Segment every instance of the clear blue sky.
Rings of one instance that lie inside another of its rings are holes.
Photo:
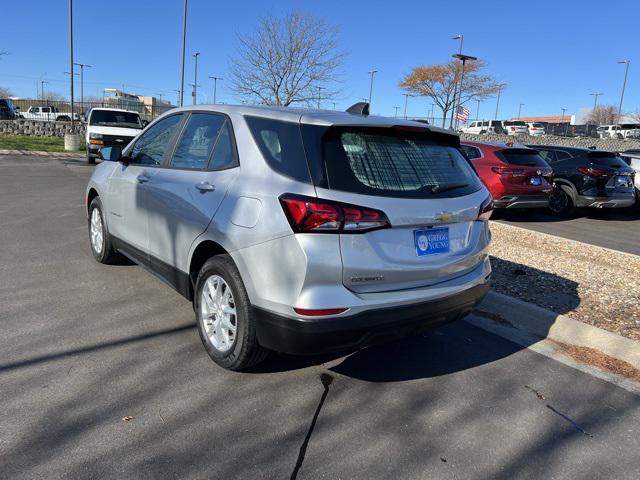
[[[571,113],[593,104],[589,92],[605,92],[598,102],[618,104],[625,66],[615,62],[627,58],[632,59],[623,110],[632,111],[640,108],[640,59],[637,35],[640,3],[636,0],[598,2],[562,0],[525,2],[501,1],[429,1],[325,0],[321,1],[249,0],[229,1],[189,0],[187,53],[200,51],[199,74],[202,93],[211,96],[212,84],[205,75],[227,76],[228,62],[236,47],[238,32],[252,32],[262,16],[298,10],[320,16],[341,28],[340,41],[348,55],[343,69],[344,95],[337,103],[342,109],[368,95],[369,77],[367,73],[372,67],[380,71],[375,77],[373,112],[392,116],[394,107],[404,105],[398,82],[414,65],[447,62],[459,45],[449,37],[463,32],[466,52],[486,60],[486,72],[509,85],[501,98],[500,118],[516,116],[519,103],[524,103],[523,115],[558,114],[563,106]],[[85,75],[85,94],[94,95],[104,87],[124,87],[132,93],[152,95],[160,92],[174,100],[179,83],[182,0],[75,0],[75,60],[94,65]],[[0,50],[10,53],[0,57],[0,85],[8,87],[19,97],[35,97],[38,79],[50,81],[44,88],[68,94],[68,84],[63,72],[68,71],[67,0],[2,0],[3,25],[0,31]],[[408,115],[428,116],[430,99],[410,98]],[[489,99],[480,106],[480,117],[493,117],[496,99]],[[222,81],[219,85],[219,101],[237,103]],[[193,61],[189,54],[186,70],[186,84],[193,81]]]

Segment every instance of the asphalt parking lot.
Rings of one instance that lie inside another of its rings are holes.
[[[195,329],[191,305],[151,275],[134,265],[102,266],[94,261],[89,250],[84,211],[84,187],[93,168],[78,162],[26,157],[0,157],[0,322],[4,333],[0,339],[0,478],[260,478],[342,478],[505,479],[523,478],[640,479],[640,398],[632,393],[460,321],[423,336],[337,358],[300,358],[274,355],[252,373],[234,373],[220,369],[206,356]]]
[[[560,218],[549,213],[544,210],[534,210],[506,211],[501,213],[499,218],[506,223],[541,232],[633,254],[640,255],[640,209],[637,205],[631,208],[602,210],[590,209],[578,209],[573,217],[566,219]]]

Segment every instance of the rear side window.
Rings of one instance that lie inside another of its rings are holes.
[[[471,160],[474,159],[479,158],[482,156],[479,149],[475,147],[467,145],[461,145],[461,149],[467,157],[467,158]]]
[[[427,198],[447,192],[446,196],[458,196],[477,191],[480,187],[479,181],[471,166],[456,148],[433,141],[426,134],[395,131],[388,129],[373,128],[361,129],[355,127],[332,130],[325,136],[323,154],[329,188],[361,194],[407,198]]]
[[[500,151],[496,152],[496,156],[506,163],[515,165],[534,166],[546,167],[547,163],[540,155],[537,151],[528,149],[505,149]]]
[[[225,122],[225,118],[219,115],[195,113],[190,116],[175,150],[171,164],[172,167],[185,169],[200,170],[206,168],[220,131]]]
[[[556,154],[557,153],[552,150],[538,150],[539,155],[548,163],[552,163],[556,161]]]
[[[264,158],[272,169],[278,172],[293,178],[307,183],[311,181],[301,137],[300,128],[298,123],[278,121],[265,118],[246,116],[245,118],[252,135]]]

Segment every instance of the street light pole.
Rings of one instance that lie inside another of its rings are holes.
[[[183,23],[182,34],[183,32],[182,41],[182,45],[181,68],[181,79],[179,99],[179,106],[183,107],[184,93],[184,83],[185,61],[186,39],[187,15],[187,6],[188,0],[184,0]]]
[[[594,96],[594,104],[592,112],[592,119],[595,125],[596,124],[597,124],[596,118],[596,114],[597,102],[599,96],[603,95],[603,93],[590,93],[591,96]],[[585,122],[587,129],[587,134],[589,133],[588,130],[588,121]]]
[[[193,100],[192,104],[195,105],[197,104],[197,82],[198,60],[199,55],[200,57],[200,52],[196,52],[192,55],[195,59],[194,75],[193,94]]]
[[[450,124],[450,128],[452,128],[455,114],[456,99],[457,93],[457,87],[458,85],[456,81],[454,84],[453,101],[454,111],[452,114]],[[459,50],[458,54],[461,55],[463,49],[464,35],[460,34],[450,38],[453,40],[460,40]]]
[[[394,118],[397,118],[397,114],[398,112],[399,106],[395,106],[393,107],[394,109]]]
[[[566,108],[562,108],[561,110],[562,112],[561,123],[564,123],[564,118],[566,110]],[[568,125],[565,129],[565,136],[567,136]]]
[[[435,123],[434,114],[434,108],[435,104],[433,103],[429,104],[431,105],[430,116],[431,124],[433,124]]]
[[[404,118],[406,121],[407,117],[407,110],[408,98],[413,95],[411,95],[407,93],[402,94],[405,96],[404,113]]]
[[[519,120],[521,116],[521,112],[522,106],[526,105],[524,103],[520,103],[519,106],[518,114],[517,119]]]
[[[481,100],[479,99],[474,100],[477,102],[477,107],[476,116],[475,120],[478,121],[479,115],[479,111]]]
[[[321,99],[321,90],[325,87],[317,86],[318,93],[317,102],[317,109],[320,109]]]
[[[370,89],[368,102],[369,104],[369,108],[371,108],[372,96],[373,82],[375,73],[379,72],[373,68],[372,70],[368,72],[370,75]]]
[[[49,82],[45,80],[42,80],[40,81],[41,85],[41,99],[44,105],[45,96],[44,95],[44,84],[50,83]]]
[[[625,64],[625,72],[622,90],[621,93],[619,106],[618,113],[618,118],[617,123],[620,123],[621,116],[621,112],[623,101],[626,85],[628,72],[630,61],[629,59],[621,61],[617,62],[617,63],[621,64]]]
[[[458,126],[457,111],[460,106],[461,106],[463,82],[464,77],[465,67],[466,61],[472,61],[478,58],[460,53],[452,56],[458,58],[462,61],[462,70],[461,74],[459,91],[458,98],[458,103],[456,108],[454,104],[454,111],[453,115],[456,116],[455,129],[457,130]]]
[[[222,77],[212,76],[207,77],[214,80],[214,87],[213,104],[216,104],[217,92],[217,81],[219,80],[223,80],[223,78]]]
[[[81,92],[81,103],[84,107],[83,82],[83,71],[84,67],[85,67],[91,68],[93,66],[86,64],[79,63],[75,63],[73,64],[80,67]]]
[[[502,85],[498,85],[498,92],[496,104],[496,108],[495,113],[494,120],[497,120],[499,108],[499,104],[501,92],[504,85],[500,84]]]
[[[74,59],[73,56],[73,0],[69,0],[69,31],[70,53],[70,72],[73,72]],[[71,128],[72,134],[74,131],[74,77],[72,73],[70,76],[70,90],[71,120]]]
[[[336,109],[337,102],[332,102],[333,106],[333,110],[337,110]]]

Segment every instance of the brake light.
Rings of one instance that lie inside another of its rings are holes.
[[[524,169],[502,166],[494,166],[490,169],[495,173],[506,176],[523,176],[525,171]]]
[[[280,197],[280,201],[294,233],[361,233],[384,228],[389,228],[391,225],[386,215],[381,211],[344,203],[290,194],[285,194]]]
[[[478,220],[487,221],[489,220],[492,214],[493,210],[493,200],[490,194],[483,202],[480,207],[479,211]]]
[[[305,309],[294,307],[294,311],[300,315],[309,316],[321,316],[336,315],[344,312],[348,310],[347,308],[339,308],[317,309]]]
[[[606,170],[590,167],[580,167],[576,169],[581,173],[586,176],[593,177],[605,177],[611,175],[611,172]]]

